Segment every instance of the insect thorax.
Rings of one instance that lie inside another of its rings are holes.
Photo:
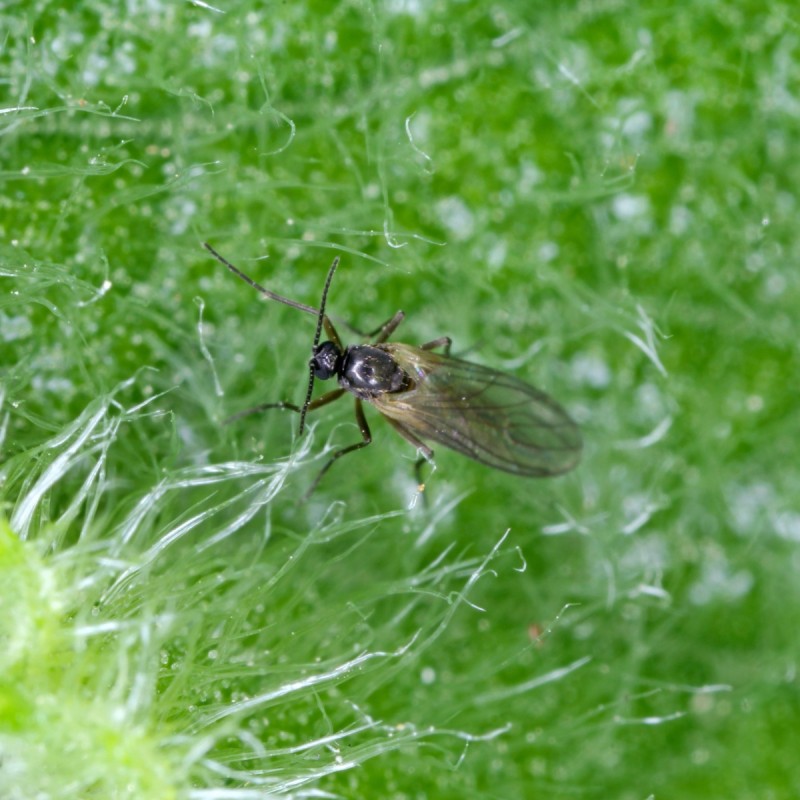
[[[407,391],[414,385],[409,376],[391,355],[381,348],[369,345],[357,345],[347,348],[344,352],[341,370],[338,381],[340,386],[362,399],[372,399],[387,393]]]

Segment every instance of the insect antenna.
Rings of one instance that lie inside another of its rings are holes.
[[[309,382],[306,397],[301,410],[299,429],[299,435],[302,435],[304,428],[306,414],[310,404],[313,391],[314,381],[314,365],[313,356],[316,352],[325,320],[325,310],[328,292],[335,272],[339,263],[339,258],[337,255],[334,259],[328,272],[323,290],[317,321],[316,329],[312,349],[312,358],[309,364]]]
[[[262,286],[227,260],[214,249],[208,242],[202,244],[215,258],[237,276],[268,298],[315,316],[318,314],[318,310],[312,307],[284,297]]]

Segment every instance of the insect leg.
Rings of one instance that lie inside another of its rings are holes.
[[[338,459],[349,453],[367,446],[372,443],[372,436],[365,416],[363,410],[361,400],[355,399],[355,410],[356,420],[362,436],[362,441],[356,443],[341,449],[335,452],[322,468],[309,488],[304,495],[301,502],[305,502],[315,490],[323,476]],[[332,395],[336,392],[340,394],[345,391],[342,389],[328,393]],[[326,395],[319,399],[325,399]]]
[[[340,338],[335,328],[326,314],[323,318],[323,322],[324,328],[329,339],[334,342],[339,349],[343,350],[344,348]]]
[[[440,347],[443,348],[445,356],[449,356],[452,343],[451,337],[447,336],[443,336],[421,345],[419,349],[426,350],[432,350]]]
[[[398,311],[388,320],[372,331],[363,331],[346,321],[341,319],[337,319],[338,324],[343,325],[351,331],[366,340],[370,340],[377,335],[381,335],[375,343],[380,343],[385,341],[397,328],[403,320],[405,316],[404,311]]]
[[[386,342],[393,332],[397,329],[404,319],[405,315],[402,310],[398,310],[392,317],[375,331],[367,334],[370,338],[378,334],[373,343],[374,344]]]
[[[415,476],[420,487],[424,487],[424,482],[422,479],[422,465],[427,462],[434,466],[434,451],[401,424],[395,420],[388,417],[385,417],[398,433],[416,448],[420,455],[415,464]]]
[[[275,409],[290,410],[298,413],[302,413],[302,408],[292,403],[286,402],[278,402],[276,403],[266,403],[236,413],[225,419],[223,424],[228,424],[244,417],[270,409]],[[326,393],[310,403],[307,412],[312,411],[336,400],[344,394],[345,390],[339,388]]]

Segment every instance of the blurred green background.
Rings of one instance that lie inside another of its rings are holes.
[[[0,579],[0,797],[251,798],[318,796],[356,798],[785,798],[799,796],[800,455],[798,414],[800,106],[800,14],[789,3],[616,3],[455,2],[85,3],[79,7],[34,0],[0,10],[0,366],[2,370]],[[201,249],[205,240],[270,289],[314,306],[333,255],[343,258],[328,301],[333,316],[370,330],[402,307],[408,315],[396,338],[413,344],[450,334],[456,353],[516,374],[557,397],[581,424],[587,446],[579,469],[554,481],[526,481],[487,469],[439,448],[425,503],[416,502],[412,449],[368,408],[375,444],[335,465],[307,505],[296,504],[331,450],[358,439],[349,400],[315,414],[310,437],[296,438],[297,417],[276,411],[223,425],[229,415],[268,400],[302,401],[313,320],[293,310],[264,302]]]

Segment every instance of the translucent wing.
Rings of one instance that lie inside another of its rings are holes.
[[[394,420],[420,439],[436,442],[492,467],[519,475],[541,477],[567,472],[577,464],[580,458],[582,442],[578,427],[558,404],[546,394],[511,376],[489,368],[399,343],[380,344],[411,377],[416,386],[407,391],[384,394],[370,400],[381,413]]]

